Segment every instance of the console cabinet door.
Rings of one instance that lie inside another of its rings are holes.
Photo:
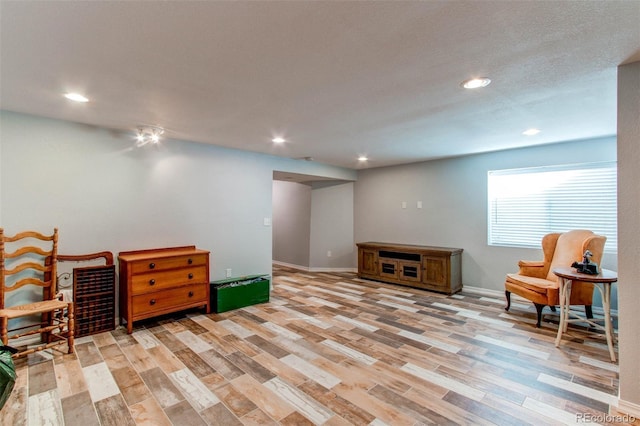
[[[361,274],[371,275],[374,276],[378,275],[378,250],[373,250],[361,249],[359,255],[359,270]]]
[[[399,274],[398,278],[401,280],[413,283],[417,283],[421,282],[421,266],[419,262],[398,261],[399,265]]]
[[[449,261],[448,257],[425,256],[422,257],[423,267],[423,282],[430,285],[442,287],[448,287],[449,265]]]
[[[393,279],[398,279],[398,261],[393,259],[381,258],[379,260],[379,276],[388,278]]]

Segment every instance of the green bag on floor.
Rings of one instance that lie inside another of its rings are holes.
[[[0,411],[11,394],[15,384],[16,378],[15,366],[12,359],[11,354],[17,352],[16,349],[7,346],[0,346]]]

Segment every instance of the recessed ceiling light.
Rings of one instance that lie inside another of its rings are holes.
[[[523,135],[529,136],[533,136],[539,134],[541,131],[539,129],[535,128],[531,128],[522,132]]]
[[[89,101],[89,99],[82,95],[78,93],[67,93],[63,96],[68,99],[73,101],[78,102],[84,103]]]
[[[160,127],[154,126],[139,126],[137,130],[136,140],[139,147],[150,143],[155,144],[159,143],[161,134],[164,134],[164,129]]]
[[[285,141],[285,139],[281,137],[274,137],[272,140],[272,142],[277,143],[284,143]]]
[[[474,78],[466,80],[461,83],[462,87],[466,88],[467,89],[473,89],[480,88],[488,86],[491,82],[490,78],[485,77],[481,77],[479,78]]]
[[[368,160],[368,157],[364,156],[359,156],[358,158],[358,162],[359,161],[363,162]]]

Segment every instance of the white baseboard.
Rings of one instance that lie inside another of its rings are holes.
[[[627,401],[622,400],[618,400],[618,404],[617,409],[622,413],[624,413],[634,417],[636,419],[640,419],[640,405]]]
[[[304,266],[287,263],[286,262],[276,261],[275,260],[271,262],[277,265],[287,267],[304,271],[309,271],[309,267],[308,266]]]
[[[357,268],[348,268],[326,267],[312,267],[297,265],[279,261],[274,261],[271,263],[281,266],[288,267],[308,272],[357,272]]]
[[[473,286],[463,285],[463,290],[464,292],[484,297],[489,297],[493,298],[504,299],[505,295],[504,290],[496,290],[477,287]],[[519,300],[526,300],[516,295],[512,295]]]
[[[308,270],[311,272],[352,272],[356,273],[357,272],[357,268],[346,268],[326,267],[312,267]]]

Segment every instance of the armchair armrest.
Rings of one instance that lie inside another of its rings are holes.
[[[542,278],[546,277],[545,265],[545,261],[530,261],[522,260],[517,263],[520,269],[518,273],[520,275],[529,276],[531,277]]]

